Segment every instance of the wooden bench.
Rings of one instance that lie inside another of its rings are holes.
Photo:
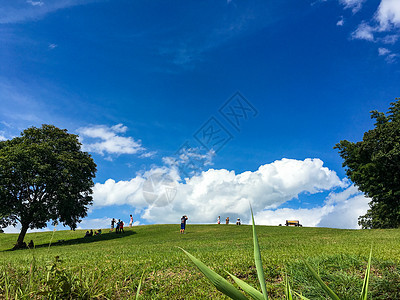
[[[286,226],[289,226],[302,227],[302,226],[299,222],[298,220],[286,220]]]

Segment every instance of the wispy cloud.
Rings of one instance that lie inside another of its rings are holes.
[[[378,42],[381,42],[385,44],[395,44],[398,40],[400,36],[400,34],[390,34],[383,37],[379,38],[378,37]]]
[[[364,0],[339,0],[339,2],[343,5],[345,9],[351,9],[353,13],[354,14],[358,12],[362,7],[362,4],[366,1]]]
[[[393,53],[388,49],[386,48],[381,48],[383,47],[379,48],[378,49],[378,55],[381,56],[385,57],[385,59],[387,62],[388,63],[393,63],[397,62],[397,60],[400,56],[399,54]]]
[[[52,50],[58,47],[58,45],[53,43],[52,43],[48,45],[48,47],[51,51]]]
[[[147,152],[143,153],[138,157],[140,158],[153,158],[157,153],[157,151],[150,151],[152,152]]]
[[[339,26],[343,26],[344,24],[344,18],[342,15],[338,21],[337,21],[336,25]]]
[[[163,45],[159,45],[157,50],[159,55],[165,57],[165,60],[173,65],[188,69],[194,68],[197,63],[203,61],[206,56],[206,53],[220,47],[237,37],[250,32],[254,29],[267,26],[277,20],[279,16],[274,15],[269,11],[258,11],[248,8],[242,10],[234,9],[225,9],[219,20],[212,17],[204,21],[203,25],[195,29],[190,34],[184,35]],[[233,7],[235,3],[230,3],[229,7]]]
[[[379,56],[384,56],[390,53],[390,52],[391,51],[386,48],[378,48],[378,52]]]
[[[43,6],[44,4],[44,2],[40,1],[36,1],[28,0],[25,2],[33,6]]]
[[[98,0],[48,0],[44,1],[24,0],[14,0],[12,1],[7,1],[1,4],[0,9],[0,23],[17,23],[40,19],[48,14],[64,8],[73,7],[73,6],[87,4]]]
[[[353,35],[351,35],[353,39],[360,39],[370,41],[374,41],[374,36],[373,31],[374,33],[375,29],[365,22],[362,22],[352,34]]]

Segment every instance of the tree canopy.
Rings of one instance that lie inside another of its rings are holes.
[[[365,215],[359,217],[359,224],[364,228],[396,228],[400,226],[400,98],[396,98],[396,102],[391,103],[390,108],[387,114],[376,111],[371,111],[371,118],[376,120],[373,130],[366,131],[361,142],[354,143],[344,140],[334,146],[339,150],[340,155],[344,160],[343,166],[346,167],[346,173],[359,189],[372,199],[369,204],[370,208]]]
[[[81,145],[78,140],[78,136],[51,125],[42,125],[41,128],[32,127],[22,131],[21,136],[9,140],[0,142],[0,226],[5,226],[21,224],[21,230],[15,248],[21,247],[26,233],[28,229],[41,228],[46,227],[47,222],[52,221],[53,225],[60,223],[74,230],[83,217],[87,215],[88,205],[92,204],[92,190],[96,169],[96,165],[88,153],[81,151]]]

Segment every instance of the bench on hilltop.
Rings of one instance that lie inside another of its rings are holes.
[[[298,220],[286,220],[286,224],[284,225],[289,226],[302,227],[302,226],[299,222]]]

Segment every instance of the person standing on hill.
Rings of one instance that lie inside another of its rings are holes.
[[[113,218],[111,221],[111,233],[113,231],[115,223],[116,223],[116,220]]]
[[[226,220],[226,225],[230,224],[229,223],[229,217],[227,217]]]
[[[131,214],[130,217],[129,227],[132,227],[133,222],[133,218]]]
[[[217,224],[220,224],[220,216],[218,216],[217,220]]]
[[[122,233],[120,232],[124,233],[124,229],[123,228],[124,222],[120,220],[119,221],[119,232]]]
[[[188,219],[188,218],[185,214],[183,217],[182,215],[181,222],[181,226],[180,233],[183,234],[184,234],[186,223],[186,222]]]

